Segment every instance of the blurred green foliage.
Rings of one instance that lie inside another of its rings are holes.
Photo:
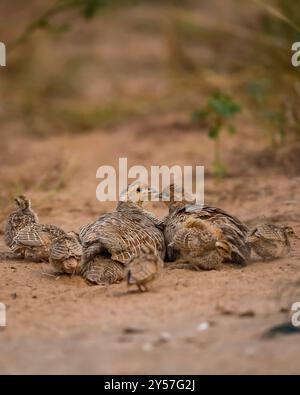
[[[237,113],[241,112],[241,108],[239,104],[237,104],[231,96],[223,92],[217,91],[210,96],[206,105],[205,106],[195,110],[192,114],[192,121],[197,122],[204,120],[208,121],[209,128],[208,133],[208,137],[214,141],[214,158],[212,171],[214,176],[219,179],[222,179],[226,173],[226,169],[221,159],[221,155],[220,134],[222,130],[226,129],[231,135],[235,134],[236,129],[234,123],[234,118]]]
[[[261,120],[263,128],[268,131],[272,147],[275,148],[285,142],[287,135],[298,138],[300,133],[300,116],[297,109],[300,98],[300,69],[292,66],[291,61],[292,54],[291,49],[293,43],[300,40],[300,2],[293,0],[275,0],[267,2],[259,0],[255,0],[263,12],[261,17],[259,26],[266,39],[264,45],[257,44],[256,55],[261,62],[260,71],[257,66],[259,74],[265,77],[257,81],[252,81],[247,85],[248,92],[252,97],[259,120]]]
[[[141,41],[153,34],[156,39],[161,39],[166,53],[160,55],[160,63],[147,59],[140,73],[157,72],[157,86],[168,85],[170,77],[174,76],[170,90],[162,90],[164,95],[177,96],[182,103],[180,107],[188,112],[197,104],[199,87],[203,96],[217,88],[222,90],[208,98],[207,105],[194,111],[193,120],[204,120],[209,123],[209,137],[215,141],[215,158],[219,158],[221,149],[220,137],[222,129],[231,134],[235,133],[234,117],[241,109],[234,99],[222,92],[228,89],[242,102],[246,113],[267,137],[271,146],[276,148],[289,140],[300,137],[300,114],[298,107],[300,96],[300,69],[291,66],[291,46],[294,41],[300,41],[300,2],[293,0],[254,0],[249,3],[249,20],[245,10],[248,4],[237,1],[229,1],[229,17],[219,18],[211,12],[216,9],[219,1],[166,0],[53,0],[49,7],[27,27],[21,36],[16,39],[11,47],[27,41],[36,30],[42,29],[55,33],[67,32],[71,27],[67,16],[74,15],[89,21],[106,9],[123,9],[124,13],[124,24],[114,25],[113,13],[108,14],[111,27],[131,30],[133,26]],[[31,51],[28,62],[28,71],[24,55],[14,70],[13,60],[7,72],[11,79],[12,90],[21,94],[21,88],[26,92],[26,97],[18,102],[28,128],[34,133],[46,135],[55,130],[85,131],[98,127],[107,127],[132,115],[143,113],[136,98],[126,97],[123,81],[117,85],[122,78],[127,79],[127,69],[121,77],[110,74],[110,64],[100,70],[104,59],[93,57],[97,51],[92,48],[88,54],[74,51],[81,60],[79,65],[63,64],[60,73],[44,75],[36,65],[43,56],[39,52],[35,59]],[[82,82],[79,77],[86,73],[91,64],[99,66],[99,73],[105,73],[120,89],[114,87],[112,96],[100,103],[93,103],[82,108],[80,93]],[[133,5],[146,5],[145,10],[133,17],[124,11]],[[220,159],[214,159],[215,175],[225,175],[225,169]],[[154,108],[157,97],[151,92],[146,99]],[[186,97],[193,90],[193,100],[192,107],[187,104]],[[159,79],[162,66],[166,66],[165,81]]]

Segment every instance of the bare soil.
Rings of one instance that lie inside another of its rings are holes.
[[[267,340],[261,336],[273,325],[289,320],[291,304],[299,299],[299,261],[300,247],[298,241],[294,246],[291,256],[271,262],[264,262],[254,257],[247,267],[241,268],[229,265],[218,271],[196,272],[185,270],[166,270],[161,279],[152,286],[151,292],[142,294],[129,292],[123,283],[107,287],[87,285],[81,278],[64,276],[55,277],[49,265],[18,261],[0,261],[0,301],[7,305],[7,327],[0,332],[0,373],[75,374],[142,374],[261,373],[299,373],[299,340],[297,335],[279,336]],[[97,202],[95,192],[97,184],[96,169],[103,164],[117,165],[118,157],[129,157],[129,164],[174,164],[174,150],[176,145],[176,164],[209,164],[208,156],[210,141],[193,130],[187,132],[185,136],[173,129],[174,120],[170,123],[167,118],[161,120],[167,133],[139,134],[145,122],[156,128],[157,119],[127,124],[112,133],[98,131],[90,134],[71,136],[59,136],[43,140],[17,138],[8,140],[5,153],[17,148],[24,157],[22,174],[33,171],[46,160],[48,170],[56,166],[57,154],[74,158],[74,166],[66,187],[58,193],[33,191],[30,196],[42,222],[58,224],[67,230],[76,229],[97,217],[100,213],[112,210],[114,205]],[[206,203],[213,203],[236,215],[249,224],[254,224],[263,219],[291,225],[300,234],[299,215],[300,177],[287,177],[277,168],[251,170],[256,174],[246,174],[239,169],[239,158],[235,154],[241,145],[237,138],[228,149],[224,158],[237,173],[218,184],[208,175],[206,179]],[[20,164],[7,162],[2,167],[2,175],[15,174],[20,170]],[[254,155],[256,149],[251,136],[246,134],[247,155]],[[159,215],[165,215],[165,210],[158,202],[152,209]],[[205,322],[210,323],[206,331],[198,331],[198,325]],[[2,212],[3,219],[12,206]],[[1,240],[1,251],[7,250]]]

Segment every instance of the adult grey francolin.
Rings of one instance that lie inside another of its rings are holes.
[[[135,201],[129,200],[123,200],[118,203],[116,211],[102,215],[93,223],[82,228],[80,232],[80,238],[83,249],[83,267],[97,255],[109,255],[111,259],[125,265],[134,257],[139,255],[142,246],[147,246],[163,259],[165,256],[165,243],[163,234],[161,230],[161,221],[156,218],[153,214],[145,210],[142,205],[153,191],[145,185],[140,183],[135,183],[128,186],[126,197],[130,199],[135,195]]]
[[[246,264],[250,257],[250,248],[246,243],[246,237],[248,233],[248,228],[240,220],[221,209],[212,206],[200,205],[185,196],[183,190],[172,184],[166,188],[160,196],[169,209],[169,213],[164,220],[164,233],[167,247],[168,259],[172,261],[178,257],[178,251],[172,245],[176,233],[182,227],[184,222],[190,217],[195,219],[199,219],[212,225],[220,232],[221,239],[229,243],[231,250],[231,256],[230,261],[241,265]]]

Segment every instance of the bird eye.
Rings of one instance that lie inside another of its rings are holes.
[[[141,188],[139,186],[136,191],[139,192],[141,192]]]

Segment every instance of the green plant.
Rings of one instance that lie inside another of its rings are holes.
[[[222,130],[226,129],[232,136],[236,131],[234,123],[234,116],[241,111],[241,107],[234,101],[232,97],[227,94],[218,91],[211,95],[208,100],[207,104],[203,107],[195,110],[192,115],[193,121],[198,122],[202,120],[208,121],[209,126],[208,137],[214,141],[214,160],[212,166],[213,175],[220,180],[225,176],[226,169],[221,159],[221,152],[220,135]]]

